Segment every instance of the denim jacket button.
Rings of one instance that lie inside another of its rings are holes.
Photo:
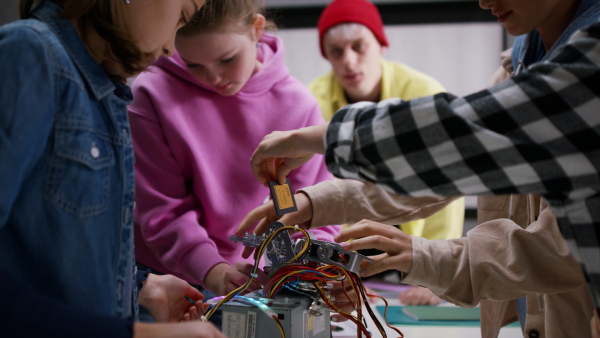
[[[122,134],[126,144],[129,144],[130,142],[130,140],[128,136],[128,131],[125,129],[123,129],[122,132]]]
[[[117,287],[117,299],[120,301],[123,297],[123,284],[122,282],[118,282]]]
[[[126,224],[128,224],[130,222],[131,216],[131,212],[129,207],[125,209],[124,222]]]
[[[98,158],[100,155],[100,151],[98,147],[97,147],[95,143],[92,143],[92,145],[90,153],[93,158]]]

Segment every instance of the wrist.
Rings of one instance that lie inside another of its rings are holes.
[[[300,134],[298,147],[306,147],[310,153],[319,154],[325,154],[325,134],[327,130],[329,123],[323,123],[323,124],[314,126],[306,127],[299,130]]]
[[[151,306],[152,300],[151,298],[155,295],[153,282],[153,278],[158,276],[152,275],[149,271],[142,273],[142,277],[138,274],[136,274],[136,281],[138,285],[138,296],[137,298],[138,304],[147,308]]]
[[[230,269],[230,265],[226,263],[219,263],[209,270],[203,282],[205,288],[217,295],[222,295],[225,287],[225,274]]]
[[[140,338],[151,337],[153,336],[153,332],[151,324],[136,322],[133,326],[133,338]]]

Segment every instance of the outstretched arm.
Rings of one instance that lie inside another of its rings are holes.
[[[336,179],[331,181],[323,181],[313,186],[300,189],[295,195],[298,211],[281,216],[276,215],[272,200],[267,202],[248,213],[235,232],[236,236],[241,236],[246,232],[253,230],[256,234],[261,235],[265,232],[269,224],[276,221],[292,226],[296,224],[305,229],[325,226],[331,224],[350,224],[366,218],[389,224],[399,224],[427,217],[439,211],[456,199],[456,197],[444,198],[431,197],[411,198],[391,193],[371,183],[354,180],[344,180]],[[248,247],[244,253],[244,257],[248,257],[253,250]]]
[[[278,131],[272,133],[265,136],[254,152],[250,161],[253,172],[258,181],[267,186],[269,181],[276,180],[281,184],[285,184],[285,178],[292,170],[297,168],[311,159],[314,154],[324,154],[324,136],[327,129],[328,123],[324,123],[319,125],[301,128],[296,130],[282,132]]]
[[[585,286],[585,280],[581,271],[560,233],[554,216],[547,207],[535,222],[526,229],[507,219],[499,219],[483,223],[468,232],[466,237],[449,240],[429,240],[419,237],[407,235],[398,229],[387,225],[365,220],[349,227],[337,237],[335,241],[346,241],[356,239],[342,244],[346,250],[355,250],[373,248],[381,250],[383,254],[373,257],[376,263],[364,266],[361,275],[366,276],[392,269],[404,272],[403,282],[413,285],[423,285],[444,299],[461,306],[470,307],[485,299],[500,300],[510,300],[534,293],[558,293],[572,290]]]

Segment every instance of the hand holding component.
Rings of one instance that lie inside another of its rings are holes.
[[[204,284],[208,289],[217,295],[225,295],[245,284],[249,279],[252,273],[253,267],[250,263],[243,261],[239,261],[232,265],[224,263],[218,264],[210,270],[205,279]],[[267,277],[265,273],[259,269],[255,278],[246,290],[250,292],[258,290],[264,283]]]
[[[393,269],[405,272],[409,272],[412,266],[413,259],[412,248],[412,238],[398,228],[389,225],[367,220],[362,220],[339,233],[335,238],[336,242],[342,242],[342,246],[345,250],[352,251],[363,249],[377,249],[385,253],[369,257],[373,259],[374,263],[368,265],[365,261],[361,267],[361,276],[370,276],[384,271]],[[348,243],[349,239],[354,239]]]
[[[185,281],[177,277],[170,275],[160,275],[150,274],[143,285],[138,295],[138,303],[146,307],[156,322],[179,322],[191,307],[195,306],[197,311],[204,312],[205,308],[201,301],[204,297],[198,290]],[[196,304],[190,303],[185,297],[193,300]]]
[[[241,237],[246,233],[252,231],[257,235],[263,235],[271,223],[278,221],[286,225],[291,226],[297,225],[301,228],[306,229],[310,228],[312,217],[312,203],[308,196],[303,193],[296,193],[294,196],[298,211],[286,214],[282,216],[276,214],[273,201],[271,200],[249,212],[240,224],[238,228],[235,232],[235,237]],[[249,257],[254,250],[254,247],[246,246],[242,255],[245,258]],[[252,228],[257,222],[259,224],[254,228]]]
[[[406,305],[435,305],[439,304],[443,301],[430,290],[426,288],[422,287],[415,287],[399,294],[398,296],[401,302]]]
[[[310,160],[315,153],[324,154],[325,149],[323,140],[329,124],[325,123],[320,125],[308,127],[290,131],[281,132],[277,131],[265,136],[255,150],[250,161],[253,173],[258,181],[267,186],[269,181],[276,180],[281,184],[285,184],[285,177],[293,170]]]

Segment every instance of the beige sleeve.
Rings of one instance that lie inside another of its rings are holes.
[[[453,201],[461,197],[426,197],[412,198],[395,194],[378,187],[372,183],[349,179],[333,179],[335,180],[321,182],[316,185],[298,190],[308,195],[312,203],[313,209],[312,228],[332,224],[353,224],[363,219],[367,219],[388,224],[401,224],[427,217],[441,210]]]
[[[466,237],[452,240],[427,240],[423,238],[411,236],[413,240],[413,262],[411,270],[403,279],[404,283],[428,287],[441,298],[464,307],[476,306],[480,300],[510,300],[534,293],[555,293],[569,291],[586,284],[580,267],[571,254],[560,232],[555,218],[548,207],[540,215],[538,220],[525,229],[507,219],[498,219],[483,223],[468,232]],[[536,257],[535,261],[528,257]]]

